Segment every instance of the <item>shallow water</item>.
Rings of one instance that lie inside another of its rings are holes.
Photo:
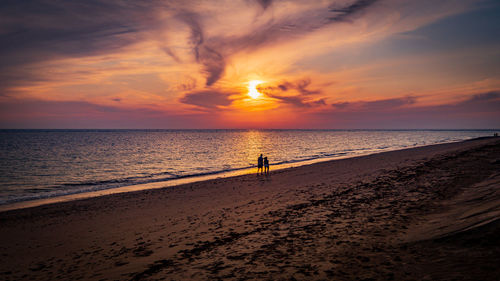
[[[271,165],[275,165],[327,158],[345,157],[432,144],[457,141],[478,137],[493,135],[493,131],[485,130],[444,131],[438,130],[411,130],[397,131],[375,130],[0,130],[0,205],[24,201],[154,182],[162,182],[185,177],[245,169],[256,166],[257,156],[261,153],[269,157]]]

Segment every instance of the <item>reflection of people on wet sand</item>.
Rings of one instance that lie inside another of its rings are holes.
[[[269,162],[267,157],[265,157],[264,160],[264,171],[267,175],[269,172]]]
[[[260,170],[261,174],[263,173],[263,155],[261,154],[258,159],[258,168],[257,173],[258,175]]]

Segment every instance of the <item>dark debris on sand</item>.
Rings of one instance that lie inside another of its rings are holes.
[[[163,221],[163,214],[141,228],[134,225],[129,228],[138,233],[118,233],[116,237],[98,236],[79,250],[44,259],[36,259],[23,271],[15,266],[0,268],[0,280],[366,280],[500,280],[500,217],[500,142],[496,140],[470,147],[466,150],[441,150],[450,152],[429,159],[417,157],[395,169],[378,170],[372,175],[358,175],[348,167],[349,175],[338,181],[330,181],[338,171],[328,168],[350,163],[362,173],[367,169],[357,161],[341,161],[316,167],[324,169],[325,175],[314,181],[309,180],[305,168],[291,177],[284,171],[277,171],[273,176],[273,184],[257,182],[253,196],[221,207],[216,206],[205,213],[187,212],[186,217],[174,216]],[[85,201],[59,204],[75,208],[48,207],[48,213],[56,219],[68,216],[62,212],[89,213],[112,209],[112,204],[101,209],[84,211]],[[11,218],[5,226],[15,225],[17,221],[42,218],[42,214],[25,212],[17,219],[14,212],[4,214],[2,218]],[[133,215],[134,220],[121,222],[127,224],[143,220],[147,216]],[[250,187],[255,178],[236,178]],[[275,187],[281,172],[286,185]],[[267,194],[258,189],[277,188]],[[306,183],[293,185],[297,179]],[[403,152],[392,159],[408,155]],[[397,167],[391,161],[386,167]],[[369,159],[381,160],[385,155]],[[130,240],[118,240],[122,235]],[[2,254],[3,261],[11,257]],[[107,237],[106,244],[98,242]],[[324,172],[315,170],[317,176]],[[120,203],[131,201],[115,200]]]
[[[500,159],[500,144],[494,144],[458,153],[443,155],[416,165],[386,172],[370,182],[362,182],[349,186],[335,187],[330,194],[301,203],[290,205],[286,209],[270,212],[258,222],[260,226],[251,231],[227,233],[224,237],[196,244],[192,248],[181,250],[176,257],[176,269],[172,273],[199,269],[191,277],[195,279],[274,280],[498,280],[500,270],[498,266],[500,245],[499,238],[500,221],[496,220],[483,226],[444,237],[419,241],[408,242],[403,239],[410,225],[419,222],[425,215],[443,211],[442,201],[452,198],[464,189],[482,181],[500,170],[494,159]],[[160,272],[157,277],[164,278],[171,276],[165,272]]]

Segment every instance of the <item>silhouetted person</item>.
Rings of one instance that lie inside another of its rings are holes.
[[[264,171],[267,175],[269,172],[269,162],[267,157],[265,157],[264,160]]]
[[[263,155],[261,154],[258,159],[258,169],[257,173],[258,175],[260,170],[261,174],[263,173],[263,157],[262,157]]]

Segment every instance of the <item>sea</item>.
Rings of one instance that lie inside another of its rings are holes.
[[[356,156],[427,145],[460,141],[485,136],[492,136],[495,131],[489,130],[0,130],[0,206],[20,202],[114,189],[151,183],[167,183],[180,179],[197,179],[201,176],[213,175],[218,176],[228,172],[241,171],[245,173],[254,172],[260,153],[268,157],[272,170],[290,166],[290,164],[298,165],[319,161]]]

